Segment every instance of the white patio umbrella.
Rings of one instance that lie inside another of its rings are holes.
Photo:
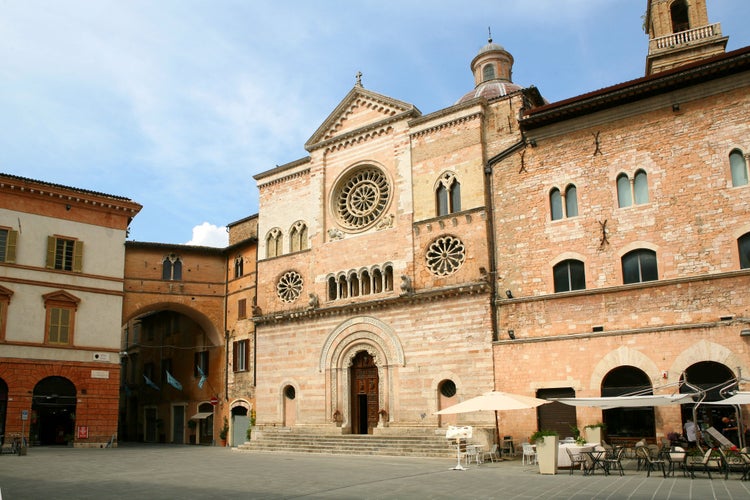
[[[497,417],[497,411],[506,411],[526,409],[531,409],[541,405],[549,403],[550,401],[527,396],[497,391],[491,391],[436,412],[436,414],[441,415],[465,413],[483,411],[491,411],[495,412],[496,431],[498,426]],[[460,463],[460,455],[457,464],[454,470],[464,470]],[[499,442],[499,434],[497,438]]]
[[[503,411],[529,409],[552,402],[533,397],[497,391],[491,391],[436,412],[436,414],[441,415],[464,413],[479,411]]]

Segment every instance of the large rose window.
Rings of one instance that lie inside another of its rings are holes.
[[[387,207],[391,193],[390,185],[385,175],[379,168],[369,166],[364,168],[360,168],[347,175],[337,184],[332,197],[332,208],[339,224],[349,230],[363,230],[375,223],[383,214]]]

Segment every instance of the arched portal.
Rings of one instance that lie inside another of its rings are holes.
[[[352,392],[351,400],[352,434],[370,434],[378,423],[379,399],[379,383],[378,370],[373,357],[365,351],[359,351],[354,358],[350,370],[350,376]]]
[[[682,375],[681,380],[704,391],[706,395],[704,401],[709,402],[718,401],[726,398],[729,394],[722,394],[721,390],[734,390],[737,386],[737,380],[732,370],[725,365],[714,361],[702,361],[690,365]],[[731,406],[716,405],[686,404],[682,406],[682,422],[695,418],[699,429],[703,431],[712,426],[735,444],[739,444],[739,437],[736,430],[724,430],[725,426],[733,429],[736,425],[727,425],[724,419],[734,419],[735,408]],[[680,392],[694,392],[689,386],[681,383]],[[695,417],[692,415],[695,409]]]
[[[66,378],[57,376],[52,376],[41,380],[35,387],[33,392],[32,413],[30,428],[30,442],[42,445],[66,445],[74,440],[76,401],[76,389],[74,384]]]
[[[640,407],[638,408],[616,408],[603,410],[603,421],[606,425],[608,436],[613,437],[638,438],[655,438],[655,416],[653,407]],[[633,366],[620,366],[609,371],[602,380],[601,393],[602,397],[613,397],[627,395],[653,395],[653,388],[650,379],[646,373],[640,369]]]

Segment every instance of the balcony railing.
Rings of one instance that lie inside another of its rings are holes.
[[[721,37],[721,30],[720,23],[713,24],[689,30],[683,31],[654,39],[650,41],[651,50],[656,50],[676,47],[682,45],[689,44],[698,41],[713,38]]]

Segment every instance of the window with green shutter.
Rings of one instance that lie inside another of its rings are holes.
[[[48,236],[47,258],[46,267],[50,269],[79,272],[82,271],[83,242],[75,239],[53,236]]]

